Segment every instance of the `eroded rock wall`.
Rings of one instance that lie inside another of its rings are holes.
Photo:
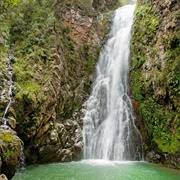
[[[56,14],[54,14],[54,23],[49,25],[54,29],[50,30],[51,36],[53,33],[50,49],[50,56],[44,55],[44,61],[41,56],[36,64],[28,63],[26,67],[36,69],[30,81],[38,85],[35,91],[36,85],[35,86],[32,93],[28,91],[18,90],[15,96],[16,103],[12,107],[14,114],[13,114],[18,120],[17,130],[25,145],[26,162],[30,164],[35,163],[62,162],[80,159],[83,146],[82,137],[82,123],[80,109],[89,91],[92,73],[94,68],[93,66],[96,60],[98,51],[97,50],[102,42],[103,34],[98,34],[98,32],[103,32],[93,18],[77,7],[64,4],[58,3],[56,5]],[[18,78],[22,78],[16,75],[16,79],[18,84]],[[15,65],[19,66],[18,58]],[[24,84],[23,84],[18,88],[23,88]],[[29,56],[24,55],[29,59]]]
[[[13,68],[13,101],[8,110],[6,116],[8,127],[12,127],[17,133],[24,143],[24,151],[27,164],[58,162],[63,162],[81,159],[83,146],[82,137],[82,105],[90,92],[90,86],[92,82],[96,62],[98,58],[99,50],[104,42],[109,27],[108,24],[110,17],[108,13],[104,19],[92,6],[92,1],[60,1],[54,1],[55,5],[51,3],[47,4],[45,0],[40,1],[21,1],[17,7],[7,7],[0,17],[4,24],[1,28],[2,32],[0,35],[0,45],[2,45],[1,54],[1,64],[0,68],[3,70],[0,76],[0,81],[1,99],[5,99],[0,102],[0,115],[2,118],[8,103],[8,85],[6,86],[8,70],[6,66],[5,58],[12,53],[14,58],[12,62]],[[1,168],[7,169],[5,165],[2,160]],[[19,160],[19,153],[16,159]],[[16,166],[13,170],[15,173]],[[5,16],[9,18],[4,19]],[[1,124],[4,123],[2,119]]]

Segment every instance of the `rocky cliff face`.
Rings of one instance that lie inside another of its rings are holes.
[[[130,77],[132,93],[134,97],[138,102],[134,103],[138,114],[138,119],[141,118],[146,128],[141,128],[144,141],[144,147],[147,160],[154,162],[161,162],[170,166],[178,168],[180,167],[180,129],[179,131],[180,123],[180,95],[180,76],[179,51],[180,39],[179,37],[180,33],[179,29],[180,15],[179,17],[180,2],[176,0],[165,0],[167,1],[155,0],[150,1],[144,0],[138,0],[137,4],[133,29],[132,40],[132,62],[131,79]]]
[[[82,116],[83,112],[81,112],[82,105],[90,91],[90,85],[93,79],[94,65],[98,56],[99,50],[103,43],[107,32],[107,24],[109,17],[104,18],[97,13],[94,7],[97,3],[93,1],[58,1],[54,4],[47,5],[45,0],[39,1],[23,1],[16,7],[7,7],[0,17],[5,26],[1,26],[0,42],[2,46],[1,52],[1,62],[0,87],[1,91],[0,116],[3,117],[6,108],[9,101],[8,94],[8,71],[6,60],[9,55],[13,55],[13,60],[10,60],[12,65],[13,95],[13,99],[6,114],[7,126],[15,130],[24,143],[24,151],[27,164],[57,162],[63,162],[81,159],[83,145],[82,138]],[[12,167],[13,171],[11,174],[6,166],[6,162],[3,160],[5,156],[4,147],[4,140],[1,150],[1,173],[9,174],[10,179],[18,165],[20,157],[20,149],[17,148],[16,165]],[[11,138],[11,144],[21,142],[18,138]],[[4,133],[2,130],[0,136],[4,137]],[[14,152],[13,150],[8,157],[11,157]],[[4,117],[1,122],[4,127]]]
[[[22,55],[16,53],[17,59],[15,65],[15,78],[17,90],[15,96],[16,103],[12,106],[13,115],[17,120],[17,130],[25,145],[26,162],[31,164],[33,163],[62,162],[80,159],[83,146],[82,139],[82,124],[80,115],[77,116],[77,111],[79,112],[82,104],[86,97],[88,90],[93,68],[97,53],[96,51],[98,44],[100,45],[102,38],[97,32],[99,32],[98,25],[92,17],[86,15],[84,11],[75,6],[70,6],[67,4],[58,3],[56,6],[54,17],[48,17],[53,19],[48,21],[50,27],[47,27],[50,32],[45,32],[47,37],[50,33],[51,39],[49,45],[49,53],[48,55],[44,52],[46,48],[44,43],[39,49],[40,53],[44,53],[37,57],[37,50],[35,49],[27,54],[23,54],[29,61],[26,65],[31,74],[30,81],[27,85],[27,90],[23,89],[27,78],[22,81],[22,74],[19,75],[19,65],[23,61],[18,57]],[[37,65],[32,62],[31,61],[37,61]],[[42,38],[37,33],[37,37]],[[28,90],[32,88],[32,92]]]

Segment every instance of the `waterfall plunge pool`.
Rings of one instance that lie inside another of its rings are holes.
[[[145,162],[129,161],[116,161],[94,160],[82,160],[82,161],[66,163],[57,163],[42,165],[38,165],[28,166],[24,169],[17,172],[13,178],[13,180],[70,180],[180,180],[180,171],[167,168],[157,165]]]

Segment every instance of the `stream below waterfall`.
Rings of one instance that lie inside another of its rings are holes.
[[[43,165],[39,165],[29,166],[25,169],[18,172],[16,174],[13,178],[13,180],[180,180],[180,171],[162,167],[157,165],[144,162],[140,162],[124,161],[120,162],[116,161],[92,160],[83,160],[78,162],[64,163],[56,163]]]

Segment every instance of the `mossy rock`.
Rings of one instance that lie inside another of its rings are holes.
[[[1,155],[0,153],[1,165],[1,173],[2,173],[6,174],[8,178],[12,178],[14,175],[19,165],[19,160],[21,156],[21,151],[22,141],[10,127],[6,125],[1,125],[0,128],[0,140],[1,138],[0,145],[0,149]]]

